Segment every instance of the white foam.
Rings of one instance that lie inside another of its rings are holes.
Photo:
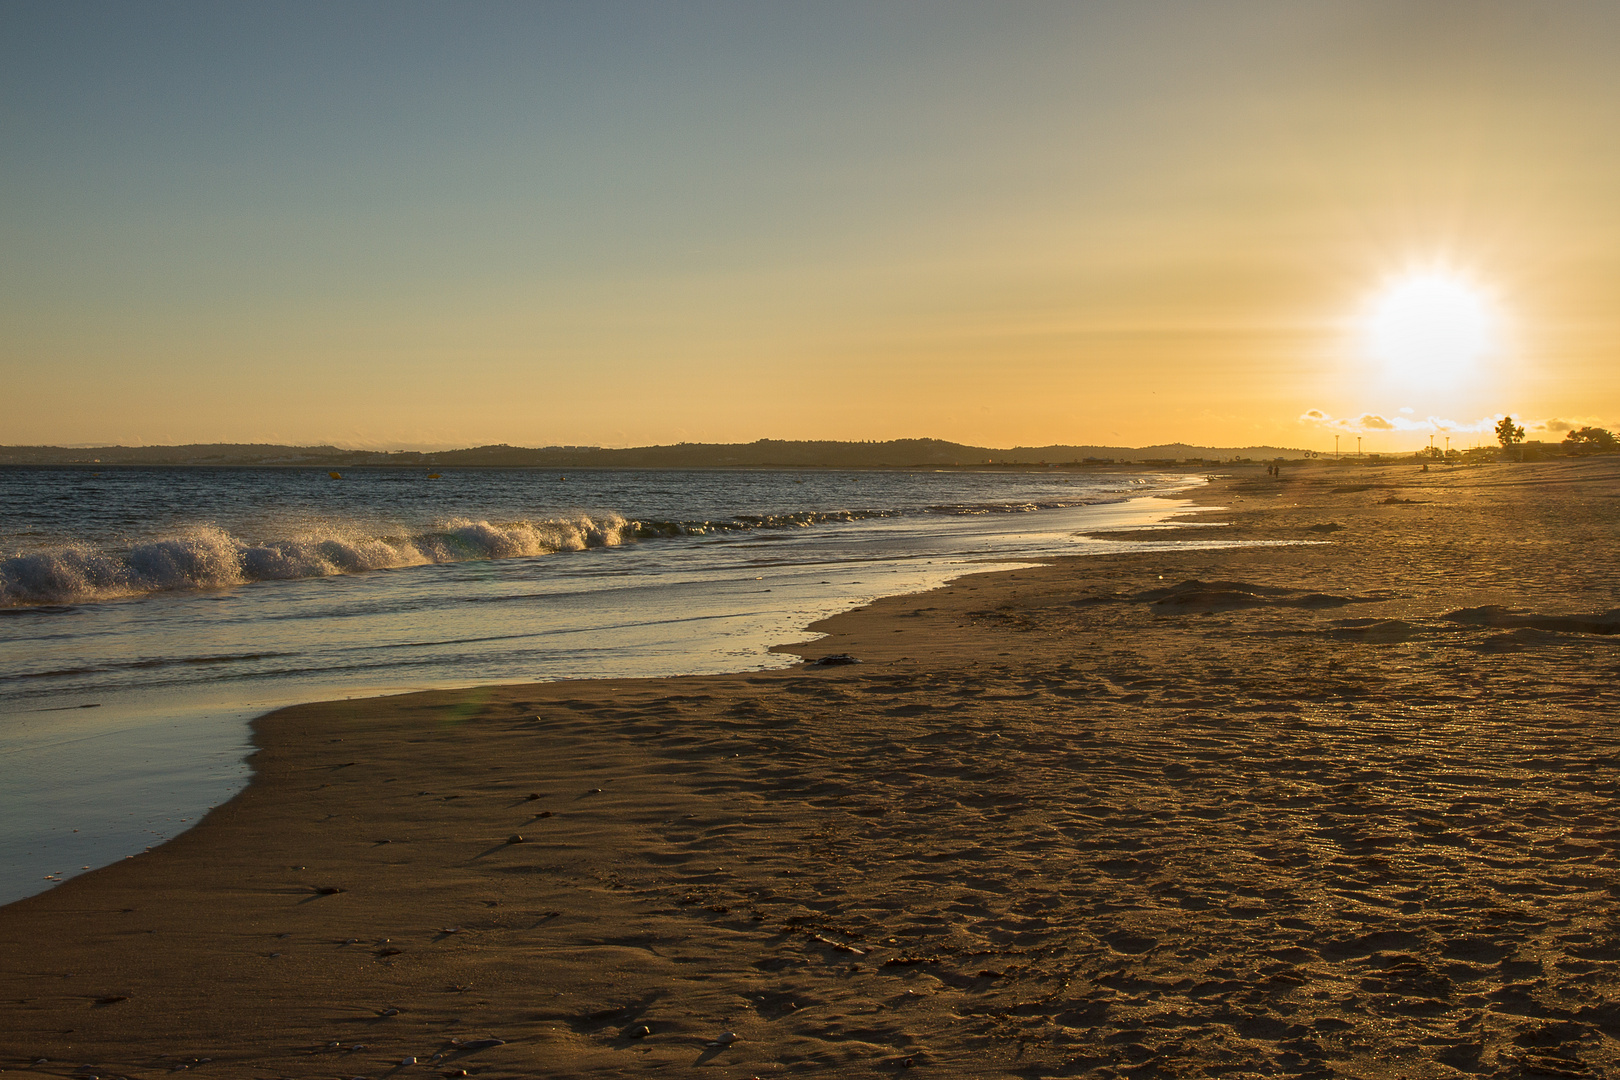
[[[429,564],[537,556],[620,544],[633,533],[633,525],[617,515],[580,515],[563,519],[496,524],[485,520],[451,518],[435,530],[411,536],[373,536],[356,527],[328,526],[317,532],[251,543],[214,526],[198,526],[175,536],[139,543],[120,553],[77,543],[17,554],[0,561],[0,607],[68,604],[166,592],[220,588],[257,581],[304,579]]]

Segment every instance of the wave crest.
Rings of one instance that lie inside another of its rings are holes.
[[[0,610],[99,601],[162,593],[227,587],[262,581],[309,579],[423,565],[537,556],[661,538],[720,536],[757,530],[797,529],[906,515],[903,510],[874,508],[737,515],[726,519],[629,520],[612,513],[499,524],[482,519],[450,518],[431,531],[405,536],[367,536],[362,525],[332,525],[291,537],[249,543],[216,526],[202,525],[118,552],[80,543],[0,557]],[[920,509],[922,513],[951,515],[1024,512],[1096,501],[1081,499],[1069,501],[936,505]]]
[[[72,544],[0,558],[0,607],[52,605],[241,585],[257,581],[306,579],[420,565],[531,556],[617,545],[635,535],[635,525],[616,515],[496,524],[485,520],[451,519],[433,531],[402,537],[372,537],[345,530],[251,543],[213,526],[196,527],[176,536],[139,544],[121,553],[85,544]]]

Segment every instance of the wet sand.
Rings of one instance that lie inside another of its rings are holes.
[[[709,1075],[1596,1077],[1620,1073],[1620,461],[1594,460],[1418,472],[1416,467],[1253,469],[1213,484],[1200,498],[1227,508],[1177,536],[1319,542],[1221,551],[1186,549],[1060,560],[1033,570],[981,575],[831,619],[803,655],[853,654],[861,664],[670,680],[566,683],[303,705],[257,721],[256,779],[242,795],[163,847],[0,910],[0,1068],[43,1075],[268,1077]]]

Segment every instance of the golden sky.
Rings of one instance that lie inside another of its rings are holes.
[[[0,54],[0,444],[262,441],[396,447],[935,437],[987,445],[1200,443],[1331,448],[1335,432],[1382,451],[1418,446],[1437,433],[1470,446],[1506,411],[1549,439],[1571,424],[1620,425],[1620,198],[1620,6],[1611,3],[1119,2],[1032,4],[988,4],[4,4]],[[1467,289],[1489,316],[1488,348],[1448,366],[1371,356],[1365,314],[1410,273],[1438,275]]]

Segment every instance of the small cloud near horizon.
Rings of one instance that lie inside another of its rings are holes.
[[[1354,418],[1337,418],[1320,409],[1313,408],[1300,415],[1299,421],[1340,432],[1357,433],[1393,431],[1426,435],[1440,433],[1452,434],[1493,432],[1503,413],[1466,422],[1432,415],[1421,419],[1400,415],[1389,417],[1374,413],[1366,413]],[[1531,429],[1541,428],[1564,421],[1528,421],[1521,418],[1519,422]],[[1547,430],[1569,430],[1569,428],[1547,428]]]

